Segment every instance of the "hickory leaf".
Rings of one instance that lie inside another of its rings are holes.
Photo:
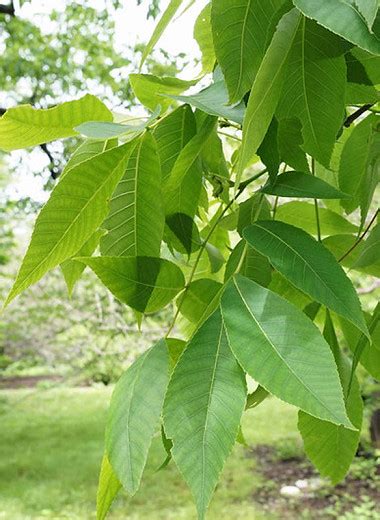
[[[161,241],[163,237],[165,218],[161,192],[161,171],[156,142],[148,131],[136,144],[128,161],[124,175],[119,182],[110,202],[110,212],[103,226],[109,231],[101,240],[101,253],[105,256],[145,256],[158,257],[160,253]]]
[[[314,22],[302,17],[292,46],[277,114],[280,119],[297,117],[302,122],[303,149],[322,164],[328,167],[336,138],[343,121],[346,78],[346,66],[342,48],[339,39]]]
[[[132,148],[131,142],[100,154],[70,169],[53,190],[49,200],[41,211],[36,221],[30,244],[26,253],[14,284],[7,298],[6,304],[23,291],[36,282],[50,270],[76,254],[102,223],[107,213],[107,201],[122,176]]]
[[[143,470],[145,466],[151,441],[158,424],[169,379],[169,356],[165,341],[161,340],[137,359],[120,378],[114,390],[111,401],[106,431],[106,451],[113,469],[118,479],[129,494],[134,495],[139,487]]]
[[[175,462],[190,488],[196,501],[199,519],[203,520],[207,508],[225,462],[235,442],[246,400],[246,386],[244,373],[237,363],[229,348],[224,331],[220,311],[216,311],[202,326],[193,337],[179,360],[169,384],[164,406],[164,423],[166,434],[173,441],[172,455]]]
[[[334,0],[293,0],[294,5],[305,15],[315,20],[321,25],[333,32],[341,36],[350,42],[373,54],[380,55],[380,41],[378,36],[370,32],[366,22],[359,10],[354,7],[350,1]],[[368,3],[372,0],[364,0]]]
[[[94,96],[88,94],[78,100],[70,101],[49,109],[36,109],[29,105],[22,105],[14,108],[8,109],[0,120],[0,149],[7,151],[30,147],[51,141],[78,135],[75,127],[87,121],[112,121],[112,114],[104,104]]]
[[[298,309],[274,293],[239,275],[229,281],[222,298],[221,305],[228,343],[243,368],[256,381],[269,392],[283,400],[300,408],[313,416],[353,428],[346,414],[342,389],[334,359],[329,347],[315,325]]]
[[[230,104],[239,102],[247,91],[251,88],[258,70],[274,31],[276,23],[281,18],[280,9],[286,0],[275,0],[264,2],[257,0],[239,0],[232,2],[228,0],[212,0],[211,19],[213,38],[216,56],[225,77],[229,93]]]
[[[75,258],[91,268],[107,288],[122,302],[142,313],[150,313],[155,312],[166,306],[184,287],[185,281],[182,272],[175,264],[163,259],[151,257],[80,257]]]
[[[300,14],[294,9],[283,16],[277,27],[276,31],[262,61],[251,90],[243,125],[243,139],[240,151],[237,175],[237,184],[240,180],[244,170],[256,152],[263,140],[270,125],[279,101],[285,77],[287,60],[297,33],[300,22]]]
[[[122,486],[113,470],[108,458],[107,454],[104,454],[102,461],[97,492],[97,520],[104,520],[114,500]]]
[[[345,199],[351,197],[322,180],[310,174],[294,171],[289,171],[278,176],[273,184],[269,184],[263,187],[261,191],[267,194],[279,196],[283,197],[298,198],[329,199]]]
[[[268,257],[273,267],[299,289],[320,303],[347,319],[366,335],[369,335],[358,297],[352,283],[334,257],[323,245],[299,228],[277,221],[259,221],[244,230],[243,235],[250,245],[262,254]]]

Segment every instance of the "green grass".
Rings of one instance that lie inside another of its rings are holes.
[[[104,388],[0,391],[0,520],[51,519],[89,520],[95,518],[95,499],[99,466],[102,454],[104,426],[111,390]],[[132,500],[122,496],[115,502],[110,519],[118,520],[126,518],[134,520],[195,520],[196,516],[189,492],[173,464],[158,474],[156,470],[165,457],[159,436],[153,442],[151,453],[140,491]],[[255,470],[255,461],[242,446],[237,446],[227,464],[210,509],[208,520],[269,520],[274,517],[262,513],[253,498],[255,488],[261,484],[261,478]],[[296,410],[273,399],[266,401],[257,409],[246,414],[244,421],[244,433],[248,444],[264,443],[275,444],[286,439],[292,444],[300,445],[296,428]]]

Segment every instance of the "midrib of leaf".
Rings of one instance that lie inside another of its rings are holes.
[[[79,213],[78,213],[57,243],[56,243],[46,257],[33,268],[25,278],[22,284],[19,286],[18,291],[22,291],[25,286],[30,278],[42,265],[48,261],[48,260],[66,237],[68,233],[72,228],[89,205],[108,182],[109,178],[112,174],[120,165],[125,159],[125,156],[123,156],[112,171],[111,175],[108,175],[106,178],[96,190],[91,197],[82,208]],[[9,295],[6,303],[10,301],[13,291]]]
[[[324,281],[319,275],[312,267],[291,245],[286,242],[280,237],[271,231],[261,226],[256,222],[255,225],[264,231],[276,238],[281,242],[288,248],[297,256],[301,259],[304,264],[309,267],[309,269],[313,272],[323,285],[335,299],[342,303],[345,310],[349,311],[348,314],[351,315],[351,313],[346,306],[344,301],[339,298],[334,292]]]
[[[324,409],[328,410],[332,417],[334,417],[340,425],[340,419],[336,417],[334,412],[327,407],[325,403],[320,400],[319,396],[312,391],[305,382],[303,382],[287,363],[275,346],[262,327],[252,312],[247,303],[237,284],[234,278],[234,284],[245,306],[260,330],[277,356],[281,359],[284,364],[293,375],[299,382],[320,404]],[[226,333],[228,336],[227,328]]]
[[[304,15],[302,18],[302,26],[301,59],[302,81],[305,104],[307,115],[312,132],[314,141],[317,145],[320,153],[322,152],[319,141],[317,138],[312,119],[307,95],[306,79],[305,56],[305,50],[306,28],[306,18]]]
[[[204,511],[206,505],[205,502],[204,490],[205,484],[205,472],[206,466],[205,462],[206,458],[205,450],[206,442],[206,433],[208,424],[209,412],[211,404],[213,388],[214,388],[215,382],[216,369],[218,362],[223,331],[223,326],[221,325],[214,365],[211,379],[210,384],[210,388],[206,413],[205,423],[203,432],[202,441],[202,478],[201,499]]]
[[[134,245],[135,255],[139,254],[138,253],[137,249],[137,194],[138,178],[139,168],[141,156],[141,152],[143,141],[144,140],[140,140],[138,147],[137,155],[136,160],[135,174],[134,193]]]

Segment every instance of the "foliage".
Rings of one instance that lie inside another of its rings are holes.
[[[299,427],[306,451],[320,472],[335,483],[345,477],[357,448],[362,424],[362,404],[356,369],[359,362],[376,378],[366,359],[378,350],[379,306],[366,318],[352,280],[352,272],[378,274],[377,229],[379,210],[375,208],[380,163],[379,118],[376,107],[379,61],[378,19],[369,11],[340,2],[265,2],[212,0],[211,11],[201,11],[196,33],[207,64],[215,53],[213,78],[205,90],[203,78],[197,85],[198,94],[178,95],[195,81],[185,83],[174,77],[133,74],[131,83],[137,97],[153,114],[138,121],[132,129],[128,121],[112,120],[109,111],[100,122],[75,120],[77,101],[71,101],[52,111],[15,109],[42,133],[27,132],[25,146],[82,132],[99,140],[84,140],[37,218],[31,241],[6,304],[62,263],[70,292],[81,271],[76,264],[86,264],[120,302],[134,310],[137,317],[158,311],[175,301],[176,310],[167,333],[125,372],[115,390],[107,428],[105,466],[100,483],[100,519],[121,483],[131,496],[137,492],[153,433],[161,426],[166,447],[194,495],[199,519],[203,520],[221,472],[240,430],[239,426],[247,400],[246,375],[251,376],[267,392],[299,408]],[[173,0],[161,17],[148,49],[154,45],[181,5]],[[10,115],[0,120],[3,149],[13,149],[14,137],[7,131]],[[339,342],[343,332],[353,354],[352,363]],[[359,257],[345,271],[346,259],[363,246]],[[96,233],[100,240],[100,248],[86,248]],[[80,101],[86,106],[93,102],[88,96]],[[336,252],[342,240],[349,245]],[[357,182],[352,183],[353,164]],[[214,54],[209,49],[212,34]]]

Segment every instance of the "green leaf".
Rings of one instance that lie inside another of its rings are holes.
[[[364,243],[362,251],[360,255],[354,264],[353,268],[362,267],[366,267],[375,263],[379,261],[380,251],[380,223],[373,228],[368,238]]]
[[[180,152],[196,133],[196,123],[194,115],[191,109],[187,104],[178,108],[162,119],[153,130],[154,139],[156,139],[158,152],[160,157],[163,183],[167,180],[171,171]]]
[[[245,106],[243,102],[230,106],[227,105],[228,101],[228,95],[225,83],[222,79],[212,84],[199,92],[195,94],[176,96],[171,95],[170,98],[187,103],[203,111],[208,114],[225,118],[233,121],[242,124],[245,112]]]
[[[239,156],[237,176],[237,183],[239,183],[243,172],[264,139],[271,122],[279,101],[285,77],[288,57],[300,23],[299,13],[294,9],[285,15],[281,20],[270,44],[262,61],[251,90],[243,125],[243,139]]]
[[[265,197],[261,194],[256,194],[251,197],[239,205],[239,210],[237,228],[238,233],[242,236],[243,229],[255,221],[259,219],[265,220],[270,218],[270,207]]]
[[[174,165],[165,187],[165,207],[167,215],[182,213],[194,218],[198,205],[202,183],[202,171],[200,167],[199,158],[203,148],[216,123],[216,117],[208,116],[197,133],[180,152]]]
[[[330,199],[339,199],[350,198],[350,196],[338,190],[324,181],[310,174],[296,171],[289,171],[277,177],[274,184],[270,184],[263,187],[261,191],[267,194],[285,197],[297,198]]]
[[[122,486],[114,472],[106,454],[105,453],[102,460],[97,493],[97,520],[104,520],[114,500]]]
[[[200,13],[195,22],[193,35],[198,44],[200,50],[202,54],[202,69],[205,74],[213,71],[216,60],[211,29],[211,2],[204,7],[204,8]]]
[[[222,298],[221,305],[227,338],[231,348],[244,370],[256,381],[269,392],[283,400],[300,408],[313,416],[353,428],[346,414],[342,389],[334,359],[329,347],[314,324],[298,309],[274,293],[239,275],[228,283]]]
[[[307,455],[323,476],[331,478],[332,484],[336,484],[344,478],[349,469],[358,447],[363,414],[363,405],[358,382],[356,378],[350,393],[347,398],[348,387],[350,378],[350,363],[344,354],[340,351],[329,313],[327,312],[324,336],[329,343],[333,343],[332,348],[338,368],[341,382],[345,392],[347,413],[350,420],[357,429],[357,432],[316,418],[302,412],[299,413],[298,428],[303,438],[305,450]]]
[[[340,39],[315,23],[302,17],[290,55],[281,98],[277,112],[279,119],[297,117],[302,122],[303,147],[305,151],[325,166],[329,166],[331,156],[338,132],[343,122],[344,111],[346,76],[346,67],[343,48]]]
[[[118,299],[141,313],[150,313],[155,312],[166,306],[184,287],[185,281],[181,270],[173,263],[159,258],[145,257],[81,257],[75,258],[91,268],[103,283],[114,295]]]
[[[323,245],[299,228],[277,221],[259,221],[244,230],[243,234],[248,243],[258,251],[268,257],[273,267],[289,280],[292,284],[318,302],[326,306],[333,311],[347,319],[368,336],[368,331],[357,295],[352,283],[334,257]]]
[[[259,253],[245,242],[244,240],[241,240],[235,247],[231,253],[226,266],[224,280],[226,282],[237,272],[265,287],[267,287],[271,281],[272,270],[269,262],[267,258]]]
[[[370,33],[366,23],[361,14],[351,3],[338,0],[292,0],[296,6],[304,15],[315,20],[321,25],[333,32],[341,36],[345,39],[374,54],[380,54],[380,42],[378,37],[374,34]]]
[[[103,226],[109,231],[101,240],[101,253],[105,256],[144,256],[159,257],[165,222],[165,217],[161,191],[161,176],[160,161],[155,140],[148,131],[136,144],[130,157],[123,177],[118,184],[110,202],[110,212]]]
[[[342,206],[349,214],[353,211],[360,205],[363,224],[368,212],[369,206],[375,189],[380,177],[380,164],[379,160],[380,154],[380,140],[378,126],[379,123],[376,115],[371,115],[355,126],[343,147],[339,169],[339,187],[345,192],[351,195],[352,199],[340,201]]]
[[[145,466],[152,438],[158,425],[169,378],[169,360],[167,347],[165,341],[161,340],[141,356],[133,364],[122,376],[115,387],[111,401],[108,421],[106,429],[106,450],[111,464],[117,477],[125,489],[130,495],[134,495],[139,487],[143,470]]]
[[[150,38],[143,51],[140,63],[140,70],[146,59],[152,51],[160,39],[167,27],[173,19],[179,8],[183,2],[183,0],[170,0],[168,5],[157,24]]]
[[[167,94],[176,95],[188,89],[197,83],[197,80],[189,81],[182,80],[175,77],[160,77],[148,74],[130,74],[129,79],[134,93],[141,103],[152,111],[155,111],[159,105],[164,113],[172,103],[171,99],[168,99]]]
[[[170,247],[181,253],[185,253],[188,255],[200,249],[201,244],[201,240],[198,229],[193,219],[187,215],[182,213],[175,213],[166,217],[166,223],[164,239]]]
[[[299,227],[309,233],[315,235],[317,234],[316,218],[315,213],[315,208],[313,204],[307,202],[297,201],[293,201],[281,205],[277,208],[276,219],[280,220],[289,224]],[[355,233],[359,230],[353,223],[348,221],[338,214],[326,208],[320,207],[319,214],[322,236],[337,234],[346,234]]]
[[[228,346],[224,332],[220,311],[216,311],[194,336],[178,362],[170,381],[164,407],[164,423],[166,434],[173,442],[172,454],[175,462],[191,489],[197,504],[199,518],[203,520],[208,505],[226,460],[235,442],[246,400],[246,386],[244,374],[234,358]]]
[[[214,312],[219,303],[219,300],[223,286],[222,284],[211,279],[203,278],[194,281],[190,284],[183,299],[181,294],[177,301],[177,305],[181,304],[180,309],[182,314],[190,321],[194,323],[200,323],[210,316],[211,313]]]
[[[365,85],[353,83],[347,83],[346,87],[345,102],[346,106],[347,105],[374,104],[379,101],[380,95],[377,91],[376,88],[370,85]]]
[[[350,269],[354,269],[376,277],[380,278],[380,257],[372,264],[365,267],[356,266],[355,264],[363,250],[365,242],[356,243],[357,240],[355,236],[343,234],[339,234],[337,235],[333,235],[328,237],[323,240],[323,244],[327,247],[338,260],[342,258],[341,263],[344,266]],[[352,247],[356,244],[354,248]]]
[[[309,172],[309,167],[305,152],[302,149],[303,142],[302,131],[302,125],[298,118],[291,117],[293,118],[281,119],[278,124],[278,147],[281,159],[284,163],[298,171]]]
[[[212,0],[211,20],[213,37],[216,56],[227,82],[230,104],[240,101],[252,85],[273,33],[274,28],[281,15],[277,14],[284,3],[284,0],[274,0],[266,3],[259,0],[235,0],[232,5],[229,0]]]
[[[125,124],[105,122],[101,121],[97,122],[87,122],[80,125],[76,128],[77,131],[88,138],[97,139],[108,139],[129,134],[136,134],[140,133],[150,124],[156,119],[160,112],[160,106],[147,118],[139,118],[132,124]]]
[[[375,20],[379,7],[379,0],[354,0],[354,3],[359,11],[365,19],[367,23],[369,29],[371,30]]]
[[[247,400],[246,409],[250,409],[254,408],[258,406],[270,395],[269,392],[259,385],[258,386],[254,392],[248,395]]]
[[[107,121],[112,121],[112,114],[104,104],[94,96],[87,95],[78,100],[66,102],[53,108],[47,109],[36,109],[29,105],[22,105],[14,108],[8,109],[0,120],[0,149],[7,151],[31,147],[51,141],[78,135],[77,131],[74,128],[84,122],[100,120]]]
[[[107,213],[107,202],[121,177],[123,173],[133,146],[129,143],[120,147],[112,149],[81,163],[69,170],[53,190],[49,200],[41,211],[36,221],[30,244],[23,261],[15,282],[7,298],[6,305],[16,296],[43,277],[50,270],[76,254],[102,223]]]
[[[62,172],[59,178],[61,178],[71,169],[81,163],[97,155],[117,146],[118,143],[116,139],[111,139],[106,141],[102,140],[95,140],[87,139],[79,145],[75,150],[69,159]]]
[[[260,158],[262,163],[266,166],[269,174],[270,181],[274,182],[278,173],[281,162],[279,150],[278,145],[278,123],[276,118],[273,118],[271,123],[265,136],[263,141],[258,149],[257,154]]]
[[[83,264],[74,260],[69,259],[61,264],[61,268],[68,290],[69,295],[71,296],[76,283],[80,278],[85,268]],[[85,243],[81,248],[74,256],[91,256],[94,252],[98,245],[101,237],[104,233],[103,230],[96,230],[93,234]]]
[[[373,378],[380,382],[380,323],[378,320],[379,307],[378,305],[372,316],[366,313],[366,320],[370,329],[372,322],[371,343],[368,342],[365,336],[361,335],[359,331],[346,320],[340,319],[340,326],[347,344],[352,353],[355,354],[359,347],[360,351],[360,355],[359,362]]]

